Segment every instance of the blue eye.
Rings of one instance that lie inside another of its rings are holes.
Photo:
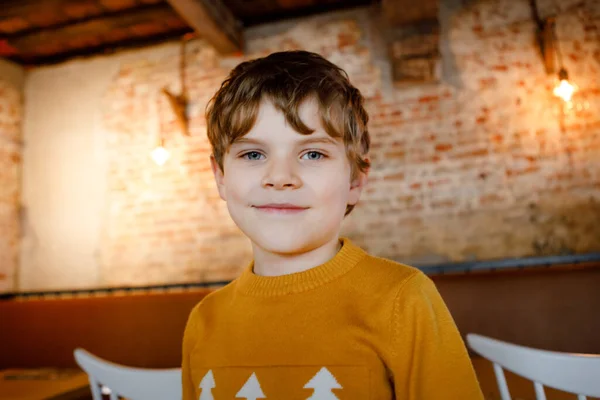
[[[307,160],[318,160],[323,158],[326,156],[322,153],[317,151],[309,151],[303,155],[303,159],[306,156],[308,156]]]
[[[242,155],[242,158],[253,161],[259,160],[262,155],[261,153],[255,151],[251,151]]]

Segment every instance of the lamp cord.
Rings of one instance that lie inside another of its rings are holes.
[[[186,73],[186,45],[188,40],[191,39],[191,35],[187,34],[181,38],[180,55],[180,63],[179,68],[180,76],[181,92],[181,96],[184,101],[187,100],[187,96]]]
[[[557,29],[556,19],[555,18],[552,22],[552,36],[554,44],[554,47],[556,51],[557,59],[559,66],[559,71],[563,69],[564,68],[563,63],[562,51],[561,50],[556,31]]]

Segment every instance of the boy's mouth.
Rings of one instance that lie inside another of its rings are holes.
[[[259,210],[265,212],[281,214],[295,214],[306,210],[309,207],[304,207],[293,204],[287,203],[270,203],[268,204],[252,206]]]

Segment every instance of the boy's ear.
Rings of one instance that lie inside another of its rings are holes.
[[[368,177],[369,171],[368,168],[365,172],[359,171],[355,179],[353,179],[351,183],[348,204],[352,205],[356,205],[358,202],[363,189],[368,182]]]
[[[213,172],[217,188],[220,196],[222,200],[226,201],[225,187],[224,182],[224,171],[222,171],[213,154],[211,154],[210,158],[211,168]]]

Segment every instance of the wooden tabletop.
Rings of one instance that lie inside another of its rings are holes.
[[[0,400],[75,400],[91,398],[88,377],[83,371],[76,369],[55,369],[46,368],[42,369],[7,369],[0,371]]]

